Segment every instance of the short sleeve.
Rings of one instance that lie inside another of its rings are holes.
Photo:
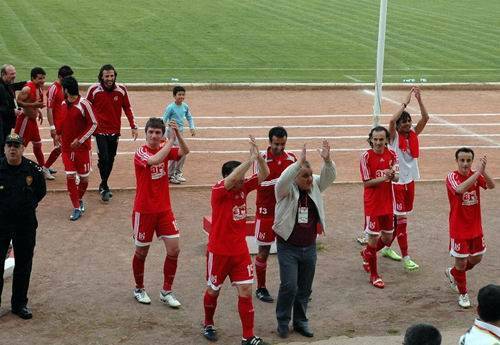
[[[456,190],[458,186],[460,183],[460,181],[458,181],[456,174],[452,172],[453,173],[449,173],[447,177],[446,182],[447,189],[451,191],[452,193],[456,193]]]
[[[258,188],[258,178],[257,174],[255,174],[250,177],[246,179],[245,178],[244,185],[245,193],[247,194],[252,191]]]
[[[177,147],[172,147],[167,156],[165,160],[168,161],[170,160],[177,161],[182,157],[179,154],[179,148]]]
[[[483,175],[480,175],[478,179],[477,180],[479,186],[484,189],[488,189],[487,188],[486,180]]]
[[[224,185],[224,180],[222,180],[212,187],[212,193],[211,197],[212,205],[215,204],[220,205],[221,200],[225,197],[228,193]]]
[[[150,158],[150,154],[142,147],[136,151],[134,158],[134,165],[138,167],[145,168],[148,166],[148,159]]]
[[[360,171],[362,179],[362,181],[367,181],[371,179],[370,169],[369,162],[369,155],[367,151],[362,154],[360,161]]]

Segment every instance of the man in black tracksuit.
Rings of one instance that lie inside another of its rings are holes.
[[[32,266],[32,261],[36,238],[36,231],[38,224],[36,216],[36,208],[46,193],[45,179],[41,168],[35,163],[23,157],[24,146],[22,138],[16,134],[10,134],[5,141],[4,152],[5,156],[0,158],[0,297],[3,289],[3,283],[4,263],[9,245],[12,239],[15,258],[15,265],[13,275],[11,306],[13,313],[24,319],[32,318],[31,310],[27,306],[28,300],[27,296]]]

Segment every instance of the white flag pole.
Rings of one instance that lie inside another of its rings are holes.
[[[380,4],[379,27],[378,37],[377,52],[376,75],[375,86],[375,90],[373,110],[373,126],[379,125],[380,119],[381,110],[382,88],[384,65],[385,40],[386,24],[387,4],[387,0],[381,0]]]

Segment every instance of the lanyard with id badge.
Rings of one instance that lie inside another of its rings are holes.
[[[308,200],[308,197],[306,193],[305,196],[305,205],[302,205],[299,198],[298,218],[298,224],[307,224],[308,222],[308,211],[309,209],[307,204]]]

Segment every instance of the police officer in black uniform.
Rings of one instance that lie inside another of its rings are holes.
[[[3,281],[4,263],[9,245],[12,239],[15,259],[15,265],[13,275],[11,305],[11,309],[13,313],[24,319],[32,319],[32,312],[27,306],[28,300],[27,296],[32,266],[32,261],[35,244],[36,232],[38,224],[36,216],[36,208],[46,193],[45,179],[42,170],[36,163],[23,157],[24,148],[22,138],[16,134],[7,135],[4,148],[5,156],[0,158],[0,298],[3,288]]]

